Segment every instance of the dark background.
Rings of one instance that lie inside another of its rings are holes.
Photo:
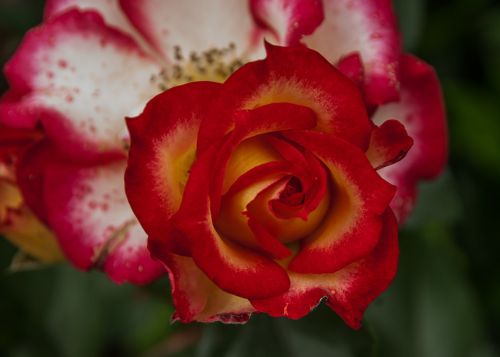
[[[36,270],[12,273],[7,269],[16,249],[0,238],[0,356],[148,356],[406,356],[445,357],[476,356],[481,357],[500,355],[500,7],[494,0],[458,0],[452,1],[398,0],[396,4],[406,49],[434,65],[441,79],[447,106],[450,137],[450,157],[448,169],[438,181],[422,185],[417,209],[400,234],[401,255],[400,268],[395,283],[368,309],[362,330],[356,332],[348,329],[335,314],[322,307],[303,320],[295,321],[256,316],[245,326],[169,324],[169,317],[172,311],[166,278],[146,288],[113,285],[100,273],[81,273],[64,264]],[[43,0],[0,0],[0,64],[10,57],[26,30],[41,22]],[[0,77],[0,94],[7,88],[4,77]]]

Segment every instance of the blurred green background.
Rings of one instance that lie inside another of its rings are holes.
[[[368,309],[362,330],[351,332],[335,314],[321,307],[300,322],[256,316],[245,326],[169,324],[169,317],[172,311],[166,278],[146,288],[113,285],[100,273],[81,273],[66,265],[14,273],[6,271],[16,250],[3,239],[0,243],[0,356],[144,356],[149,357],[172,356],[390,356],[427,357],[500,356],[500,146],[500,3],[492,0],[398,0],[396,4],[406,49],[431,63],[441,78],[447,106],[450,136],[450,161],[446,173],[436,182],[423,184],[417,209],[400,234],[401,257],[398,275],[392,286]],[[43,0],[0,0],[0,64],[10,57],[26,30],[41,21]],[[0,94],[7,88],[5,78],[0,77]]]

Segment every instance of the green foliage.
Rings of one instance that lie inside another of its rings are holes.
[[[425,9],[425,0],[394,0],[394,6],[398,14],[398,20],[400,29],[402,36],[403,46],[406,51],[410,52],[414,51],[419,41],[424,23]]]
[[[82,273],[65,264],[56,267],[7,275],[3,276],[0,281],[2,296],[0,334],[0,351],[7,348],[13,356],[66,356],[70,357],[103,356],[134,356],[146,350],[169,335],[173,329],[169,321],[172,310],[171,305],[166,303],[167,292],[161,295],[153,295],[148,291],[128,285],[118,286],[114,285],[102,274],[96,272]],[[160,283],[167,289],[168,283],[163,279]]]
[[[466,273],[468,266],[467,258],[455,242],[454,234],[457,223],[463,219],[464,205],[457,191],[458,185],[453,179],[451,173],[447,172],[439,180],[421,186],[419,201],[414,213],[400,234],[400,249],[401,253],[398,274],[392,286],[368,309],[367,318],[377,342],[377,356],[415,356],[443,357],[494,356],[493,347],[486,334],[483,315],[476,292],[470,282]]]
[[[295,321],[286,319],[274,319],[264,315],[254,315],[245,326],[215,324],[206,327],[198,348],[197,357],[226,357],[277,356],[304,357],[313,356],[335,356],[342,357],[369,356],[372,352],[373,347],[369,331],[365,327],[359,331],[354,331],[349,328],[330,310],[324,306],[320,306],[308,316],[300,320]]]
[[[466,160],[468,164],[488,175],[490,175],[500,178],[500,152],[499,148],[500,138],[499,97],[495,94],[489,93],[483,89],[477,88],[474,84],[470,85],[453,82],[445,83],[445,92],[448,99],[448,110],[452,120],[450,123],[450,130],[452,137],[461,139],[455,142],[452,148],[459,157]]]

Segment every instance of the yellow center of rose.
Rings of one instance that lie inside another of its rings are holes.
[[[164,91],[169,88],[179,85],[195,81],[205,81],[222,82],[234,72],[243,65],[243,61],[236,55],[236,47],[234,43],[230,43],[227,47],[221,48],[212,48],[202,52],[192,52],[188,54],[183,53],[181,46],[174,46],[173,61],[172,65],[167,68],[162,70],[159,74],[151,76],[151,82],[157,84],[160,90]]]
[[[243,141],[234,151],[228,163],[224,179],[220,212],[215,221],[215,226],[220,235],[226,238],[251,248],[259,248],[255,235],[248,223],[251,214],[271,235],[284,244],[290,244],[311,234],[319,227],[330,205],[330,190],[328,186],[319,204],[309,213],[305,219],[300,217],[282,218],[274,212],[271,204],[273,200],[292,206],[299,206],[304,203],[301,180],[290,173],[271,173],[259,179],[233,194],[227,193],[236,180],[244,174],[261,165],[276,162],[283,162],[284,158],[265,140],[266,136],[262,135]]]

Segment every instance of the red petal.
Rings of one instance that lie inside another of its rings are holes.
[[[71,10],[28,32],[17,51],[4,69],[12,90],[0,101],[0,121],[12,127],[33,128],[40,121],[49,136],[57,145],[61,151],[74,157],[126,157],[125,147],[128,136],[123,118],[140,110],[146,101],[159,90],[150,80],[150,76],[160,71],[159,65],[145,54],[131,38],[105,25],[102,18],[95,12],[81,12]]]
[[[254,183],[270,177],[281,177],[285,174],[290,172],[290,164],[286,162],[278,161],[272,161],[267,163],[259,165],[244,173],[240,175],[237,179],[224,194],[227,196],[231,196],[244,189]]]
[[[320,24],[324,18],[322,1],[318,0],[251,0],[250,3],[252,13],[259,24],[270,31],[278,44],[283,45],[297,45],[303,35],[311,34]]]
[[[224,177],[226,172],[226,168],[231,155],[239,144],[243,141],[256,136],[276,132],[285,132],[290,130],[307,129],[313,128],[317,123],[315,114],[311,109],[298,105],[278,102],[261,106],[251,110],[238,111],[232,115],[235,121],[235,129],[223,144],[218,155],[217,160],[212,171],[214,176],[210,193],[212,200],[212,213],[215,217],[218,215],[220,199],[224,186]],[[217,110],[213,116],[217,119],[221,119],[221,114]],[[205,121],[214,120],[210,115],[202,123],[201,131]],[[198,149],[203,148],[202,144],[198,136]]]
[[[389,209],[383,216],[383,228],[379,242],[372,252],[366,257],[332,274],[301,274],[290,272],[291,284],[290,290],[280,296],[257,300],[251,300],[252,305],[260,312],[264,312],[276,317],[285,317],[296,319],[303,317],[321,302],[321,298],[327,298],[327,304],[350,326],[356,329],[360,327],[363,313],[367,307],[380,293],[386,289],[396,274],[398,255],[397,224],[393,213]]]
[[[358,87],[363,88],[364,78],[364,71],[363,64],[360,57],[358,52],[355,52],[340,59],[337,65],[338,69],[345,75],[351,79]]]
[[[23,198],[26,203],[37,216],[42,220],[46,222],[46,215],[45,204],[43,198],[43,194],[44,176],[46,168],[53,161],[60,160],[60,155],[46,139],[29,148],[23,155],[20,156],[16,171],[17,182],[21,190]]]
[[[316,209],[324,197],[328,190],[328,178],[325,169],[314,155],[307,151],[303,153],[290,143],[275,137],[268,137],[267,139],[276,150],[282,155],[284,159],[294,164],[296,169],[293,175],[299,179],[301,183],[303,192],[299,194],[296,198],[303,202],[294,206],[286,205],[281,199],[271,202],[274,211],[279,217],[280,213],[282,218],[299,217],[306,220],[309,213]],[[302,196],[306,200],[301,200]]]
[[[357,148],[331,135],[315,132],[298,131],[286,134],[288,138],[309,150],[321,160],[330,172],[333,184],[333,191],[330,209],[326,216],[322,225],[310,236],[304,241],[301,249],[290,264],[290,270],[303,273],[332,273],[349,263],[361,258],[371,251],[378,241],[382,222],[381,215],[386,209],[394,194],[395,188],[381,178],[371,166],[363,152]]]
[[[281,258],[290,254],[289,250],[260,223],[263,223],[247,210],[247,206],[252,199],[267,187],[273,186],[273,183],[279,182],[284,173],[282,172],[269,172],[269,175],[262,177],[257,181],[252,182],[248,187],[237,187],[233,185],[228,193],[223,196],[220,212],[216,219],[215,224],[220,234],[227,238],[239,243],[245,246],[271,256]]]
[[[385,179],[399,188],[391,205],[399,221],[403,221],[412,209],[415,200],[417,182],[422,179],[431,179],[440,174],[446,162],[447,156],[447,136],[446,121],[443,100],[438,79],[433,69],[426,63],[412,56],[404,55],[401,61],[402,67],[401,98],[400,102],[388,104],[380,107],[373,116],[374,123],[379,125],[389,118],[395,118],[404,124],[409,136],[414,139],[414,144],[405,158],[396,164],[382,169],[380,173]]]
[[[324,0],[324,6],[325,20],[313,34],[303,39],[307,46],[318,51],[332,63],[336,63],[340,58],[358,51],[363,62],[365,77],[364,88],[367,100],[369,104],[375,105],[398,99],[399,95],[399,57],[401,52],[399,35],[394,12],[390,0]]]
[[[265,60],[249,63],[238,70],[224,83],[220,102],[215,104],[220,114],[203,122],[200,131],[198,145],[201,149],[222,138],[234,125],[234,117],[232,113],[242,109],[252,109],[272,103],[286,102],[307,107],[313,110],[318,118],[317,129],[334,134],[366,150],[371,126],[361,96],[356,86],[316,52],[300,47],[280,47],[267,45],[268,56]]]
[[[141,224],[152,238],[164,241],[174,237],[165,237],[165,223],[179,208],[190,168],[195,158],[197,134],[201,120],[205,114],[205,110],[219,93],[220,85],[215,83],[207,82],[196,82],[188,85],[175,87],[153,98],[147,105],[143,113],[136,118],[127,120],[131,138],[131,145],[125,180],[128,198]],[[179,103],[190,103],[184,106]],[[181,248],[177,252],[186,250]]]
[[[379,127],[373,129],[369,147],[366,154],[372,165],[376,170],[386,166],[393,164],[403,159],[413,144],[413,139],[409,137],[403,125],[396,120],[387,120]]]
[[[326,191],[320,205],[308,215],[297,214],[284,218],[274,212],[275,205],[272,204],[280,195],[286,187],[290,177],[285,177],[259,192],[252,201],[247,204],[246,209],[248,211],[247,215],[257,220],[273,235],[279,239],[282,243],[289,243],[310,235],[317,227],[321,222],[328,210],[330,199],[329,191]]]
[[[215,147],[200,154],[192,168],[191,172],[185,191],[181,207],[173,219],[176,225],[190,240],[193,259],[209,278],[222,289],[230,293],[246,298],[266,297],[278,294],[288,289],[289,283],[288,275],[279,265],[271,260],[224,240],[217,232],[213,226],[210,209],[209,190],[207,179],[212,171],[212,165],[216,157],[217,147]]]
[[[275,237],[255,218],[249,215],[248,225],[252,231],[256,238],[256,239],[260,244],[266,251],[271,253],[274,259],[283,259],[291,255],[291,251],[281,242]]]
[[[0,162],[6,159],[10,156],[18,153],[25,148],[41,139],[43,135],[40,130],[22,129],[6,127],[0,125]]]

